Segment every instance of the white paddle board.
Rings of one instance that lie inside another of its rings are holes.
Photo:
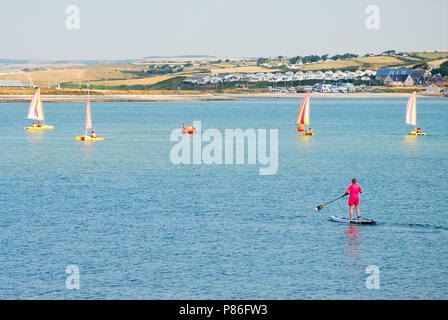
[[[337,222],[349,223],[354,224],[371,224],[373,225],[377,223],[374,220],[361,218],[362,219],[356,220],[358,219],[351,220],[345,217],[335,216],[331,216],[331,220]]]

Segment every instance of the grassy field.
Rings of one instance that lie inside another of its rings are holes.
[[[126,79],[118,80],[102,80],[92,81],[88,82],[92,85],[104,86],[122,86],[145,85],[152,85],[165,80],[170,79],[174,77],[173,75],[157,75],[152,77],[142,78],[131,79],[125,80]]]
[[[82,83],[107,79],[122,79],[131,78],[131,76],[124,71],[136,71],[141,69],[136,66],[128,64],[124,64],[122,65],[104,65],[88,66],[68,68],[47,70],[42,70],[17,73],[5,75],[0,75],[0,80],[17,80],[39,86],[44,87],[54,87],[58,84],[69,82],[77,83],[81,82]]]
[[[327,60],[327,61],[320,63],[311,64],[302,66],[299,70],[307,71],[311,71],[327,69],[342,69],[350,67],[356,67],[360,66],[360,62],[359,64],[356,60],[336,60],[338,61],[331,60]]]
[[[402,59],[397,57],[389,56],[375,56],[371,57],[365,57],[353,59],[341,60],[328,60],[324,62],[307,65],[302,66],[300,69],[304,71],[309,71],[329,69],[342,69],[352,67],[371,67],[382,68],[390,66],[395,66],[422,62],[423,60],[416,58],[408,57],[410,58]]]
[[[239,73],[273,72],[280,71],[277,69],[269,69],[249,64],[240,66],[234,63],[212,64],[184,68],[182,72],[168,74],[140,76],[136,73],[145,71],[148,66],[163,65],[160,63],[153,64],[145,63],[139,63],[137,64],[109,65],[101,65],[48,70],[48,71],[41,70],[4,75],[0,75],[0,80],[17,80],[45,88],[54,88],[59,84],[70,84],[69,87],[76,88],[83,88],[88,84],[93,87],[97,88],[136,86],[150,86],[171,79],[182,76],[187,77],[197,74]]]
[[[448,58],[448,52],[444,51],[445,52],[414,52],[410,54],[420,57],[424,59],[431,60],[436,60],[446,58]]]
[[[248,73],[269,72],[276,72],[281,70],[279,69],[270,69],[254,65],[252,66],[227,66],[223,68],[217,68],[212,66],[210,70],[212,74],[219,73]]]
[[[429,65],[440,66],[440,64],[441,64],[446,61],[448,61],[448,58],[444,58],[442,59],[432,60],[428,62]]]
[[[411,53],[410,56],[405,57],[399,56],[382,56],[362,57],[354,59],[340,60],[335,61],[329,60],[323,62],[301,66],[300,70],[307,71],[311,71],[333,69],[341,69],[353,67],[365,67],[388,68],[411,67],[416,64],[426,62],[430,65],[438,66],[443,62],[448,60],[448,52],[429,52],[425,53]]]
[[[374,67],[381,68],[392,65],[398,65],[403,64],[403,60],[399,58],[391,56],[374,56],[376,57],[371,57],[359,58],[355,60],[358,61],[365,65],[367,64]],[[415,59],[413,59],[416,63],[421,61],[421,60],[413,58]]]
[[[172,95],[174,91],[168,90],[106,90],[90,90],[91,95],[153,95]],[[54,89],[48,89],[42,88],[41,91],[43,98],[47,95],[74,95],[87,96],[87,90],[67,89],[58,90]],[[33,95],[36,90],[32,89],[18,89],[0,88],[0,95]],[[190,95],[201,94],[201,91],[186,91],[178,90],[174,93],[177,95]]]

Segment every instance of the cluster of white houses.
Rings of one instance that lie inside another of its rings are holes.
[[[321,81],[336,82],[351,80],[356,80],[367,81],[374,79],[386,86],[402,87],[421,86],[428,86],[432,84],[441,84],[448,83],[448,77],[443,77],[439,75],[433,75],[427,70],[416,68],[418,69],[395,69],[373,70],[341,71],[304,71],[277,73],[266,72],[252,73],[222,73],[211,75],[202,74],[193,76],[184,80],[184,82],[199,85],[224,83],[225,82],[255,82],[286,83],[294,81],[315,80]]]
[[[308,92],[331,93],[344,93],[355,92],[359,90],[363,90],[362,86],[355,86],[351,83],[347,83],[327,84],[321,83],[317,83],[312,86],[306,86],[296,87],[292,86],[288,87],[274,87],[268,86],[269,91],[279,93],[291,93]]]
[[[358,80],[367,81],[371,80],[371,77],[375,76],[376,72],[371,70],[343,71],[334,71],[329,70],[327,71],[315,71],[317,72],[309,71],[304,72],[302,71],[279,73],[281,72],[273,73],[269,72],[265,73],[261,72],[257,73],[222,73],[211,75],[196,75],[184,80],[184,82],[200,85],[209,84],[215,84],[225,82],[270,82],[274,83],[281,82],[302,81],[307,80],[337,81],[346,80]]]

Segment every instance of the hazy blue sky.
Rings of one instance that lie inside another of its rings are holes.
[[[330,54],[350,52],[361,54],[370,52],[375,53],[390,49],[415,51],[448,49],[448,0],[342,0],[338,1],[260,0],[169,0],[159,1],[129,0],[123,1],[81,0],[2,1],[0,8],[0,58],[67,59],[105,59],[138,58],[155,55],[171,55],[206,54],[218,56],[252,57],[285,55],[290,56],[312,54]],[[65,8],[72,3],[80,8],[80,30],[68,30],[65,25],[66,15]],[[370,30],[365,27],[367,5],[377,5],[380,10],[380,30]]]

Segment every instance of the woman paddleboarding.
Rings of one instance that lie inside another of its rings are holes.
[[[359,193],[363,193],[361,188],[362,187],[357,184],[357,180],[355,179],[356,178],[352,179],[352,184],[348,187],[346,192],[343,196],[350,195],[349,198],[348,202],[350,215],[350,221],[353,220],[353,206],[355,206],[357,212],[358,220],[360,220],[359,199],[360,201]]]

